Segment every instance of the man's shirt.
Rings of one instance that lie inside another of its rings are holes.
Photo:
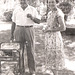
[[[27,18],[27,14],[30,14],[34,17],[40,19],[40,18],[37,11],[34,7],[28,5],[28,7],[24,10],[20,7],[22,6],[18,6],[14,9],[12,17],[12,21],[16,23],[16,25],[24,26],[28,26],[36,24],[29,18]]]

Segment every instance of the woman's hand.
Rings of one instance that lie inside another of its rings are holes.
[[[51,31],[47,25],[45,27],[44,25],[42,30],[45,34],[45,32],[50,32]]]

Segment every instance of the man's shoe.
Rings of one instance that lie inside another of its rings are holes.
[[[30,75],[37,75],[34,73],[30,73]]]
[[[52,71],[50,70],[46,70],[44,73],[44,75],[54,75]]]

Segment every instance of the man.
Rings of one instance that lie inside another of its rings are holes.
[[[16,6],[13,12],[12,19],[11,34],[11,38],[12,42],[15,36],[15,40],[20,43],[20,49],[21,47],[20,54],[20,71],[21,75],[25,75],[25,69],[24,56],[25,58],[24,51],[24,46],[26,45],[27,56],[28,62],[28,66],[30,74],[31,75],[35,73],[35,63],[33,55],[33,52],[31,51],[34,51],[34,40],[35,42],[34,37],[34,31],[33,27],[34,23],[38,23],[39,25],[40,21],[40,20],[38,16],[38,13],[34,7],[30,6],[27,4],[27,0],[20,0],[20,6]],[[15,27],[16,25],[16,29]]]

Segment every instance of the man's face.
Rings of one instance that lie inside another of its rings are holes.
[[[27,6],[27,1],[25,0],[20,0],[21,7],[23,7],[23,8]]]

